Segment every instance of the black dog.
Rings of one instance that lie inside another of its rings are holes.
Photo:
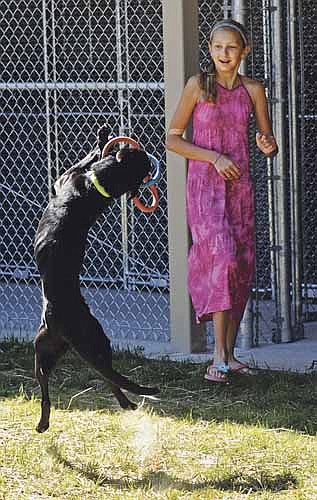
[[[35,238],[35,256],[42,282],[43,296],[43,308],[41,324],[35,339],[35,373],[41,387],[42,395],[42,408],[40,420],[36,428],[38,432],[43,432],[49,427],[50,405],[48,386],[49,373],[61,356],[71,347],[96,370],[109,380],[112,391],[123,408],[135,409],[137,406],[128,399],[120,388],[125,389],[139,395],[150,395],[157,394],[159,389],[139,386],[117,372],[112,367],[112,354],[110,342],[96,318],[92,315],[80,291],[79,275],[82,265],[88,232],[98,217],[111,202],[115,198],[130,192],[133,197],[150,169],[150,162],[145,152],[128,149],[121,150],[119,156],[110,155],[100,161],[100,152],[109,137],[104,126],[99,132],[99,147],[80,162],[68,170],[55,184],[56,195],[50,201],[40,221]],[[92,172],[109,196],[105,197],[97,190],[91,179]]]

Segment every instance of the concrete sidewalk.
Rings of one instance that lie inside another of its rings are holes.
[[[274,370],[282,370],[305,373],[317,372],[317,324],[305,325],[305,338],[296,342],[279,344],[271,344],[265,345],[245,351],[237,350],[238,358],[260,368],[268,368]]]
[[[317,372],[317,323],[309,323],[305,325],[305,338],[296,342],[279,344],[268,344],[253,348],[248,350],[236,349],[236,355],[242,361],[248,363],[252,366],[264,369],[280,370],[304,373],[310,373],[313,371]],[[193,362],[202,363],[207,362],[211,359],[212,351],[204,353],[187,355],[183,353],[167,353],[163,356],[176,361],[189,360]],[[145,348],[145,355],[157,358],[162,357],[162,354],[155,353],[151,353],[149,349]]]

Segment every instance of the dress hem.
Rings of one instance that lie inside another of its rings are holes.
[[[218,312],[231,311],[232,311],[232,307],[231,306],[220,308],[218,308],[213,311],[209,311],[208,313],[204,313],[200,315],[196,314],[196,323],[199,324],[203,322],[209,321],[213,320],[213,314]]]

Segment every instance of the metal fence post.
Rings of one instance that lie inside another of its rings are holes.
[[[47,173],[48,193],[49,200],[52,195],[52,167],[51,148],[50,125],[50,92],[47,84],[49,80],[48,71],[48,64],[47,41],[47,29],[46,6],[46,0],[42,0],[43,20],[43,46],[44,68],[45,90],[45,107],[46,123],[47,145]]]
[[[272,19],[274,45],[273,72],[273,119],[275,134],[279,148],[279,154],[274,158],[273,163],[275,186],[276,207],[275,216],[275,225],[277,232],[277,244],[275,249],[277,256],[277,280],[278,280],[276,293],[279,306],[279,316],[276,320],[279,340],[283,342],[288,342],[292,340],[290,312],[290,281],[289,258],[289,241],[287,211],[287,165],[285,135],[285,121],[286,117],[285,108],[285,82],[284,77],[285,71],[283,61],[283,25],[284,21],[281,0],[273,0]]]
[[[172,349],[186,353],[206,350],[206,339],[204,328],[195,324],[187,286],[187,259],[189,244],[189,237],[186,219],[186,160],[181,157],[167,152],[168,206],[169,259],[170,267],[170,324]],[[165,92],[165,103],[166,123],[169,123],[187,79],[198,71],[198,0],[163,0],[163,28],[164,50]]]
[[[289,51],[288,68],[289,72],[288,76],[289,82],[288,88],[289,110],[289,139],[290,161],[290,177],[291,225],[292,230],[291,235],[291,245],[292,251],[291,255],[292,267],[292,322],[294,329],[294,333],[298,339],[303,337],[302,292],[302,257],[303,253],[302,240],[301,215],[301,180],[299,159],[298,128],[298,112],[297,73],[297,56],[296,27],[297,21],[295,4],[294,0],[288,0],[288,35]]]
[[[128,290],[128,276],[129,270],[128,247],[128,229],[127,196],[123,195],[120,200],[121,208],[121,225],[122,229],[121,233],[122,245],[123,279],[124,288]],[[120,0],[116,0],[115,8],[116,10],[116,47],[117,61],[118,81],[123,82],[122,46],[121,19],[120,4]],[[124,90],[120,89],[118,91],[118,97],[120,109],[120,119],[119,134],[123,136],[125,135],[124,107]]]
[[[231,9],[230,0],[224,0],[223,3],[223,15],[224,19],[228,19],[230,16]]]
[[[249,349],[253,344],[253,308],[252,299],[250,295],[247,303],[242,320],[240,325],[241,345],[242,349]],[[232,18],[246,26],[247,20],[247,9],[245,0],[232,0],[232,4],[231,8],[232,14]],[[247,70],[247,64],[245,60],[241,63],[240,70],[241,74],[246,74]]]
[[[268,158],[267,161],[268,183],[268,187],[267,191],[269,211],[268,213],[269,221],[269,237],[271,253],[271,295],[272,301],[276,304],[275,296],[276,292],[276,261],[274,248],[275,248],[276,231],[274,225],[275,220],[274,219],[275,201],[274,196],[274,185],[272,159]],[[262,17],[263,23],[264,70],[264,78],[266,82],[266,94],[268,99],[270,116],[272,115],[272,104],[270,100],[272,92],[271,69],[272,61],[272,57],[271,53],[272,49],[272,40],[270,15],[271,9],[270,4],[270,0],[262,0],[262,5],[263,13]]]

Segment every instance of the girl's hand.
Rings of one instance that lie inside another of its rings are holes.
[[[214,165],[219,175],[228,181],[238,180],[241,176],[241,173],[239,167],[232,162],[229,158],[223,155],[221,155],[216,161],[216,162],[212,164]]]
[[[256,136],[256,142],[258,147],[266,156],[270,157],[275,155],[277,151],[277,145],[274,136],[265,134],[257,133]]]

